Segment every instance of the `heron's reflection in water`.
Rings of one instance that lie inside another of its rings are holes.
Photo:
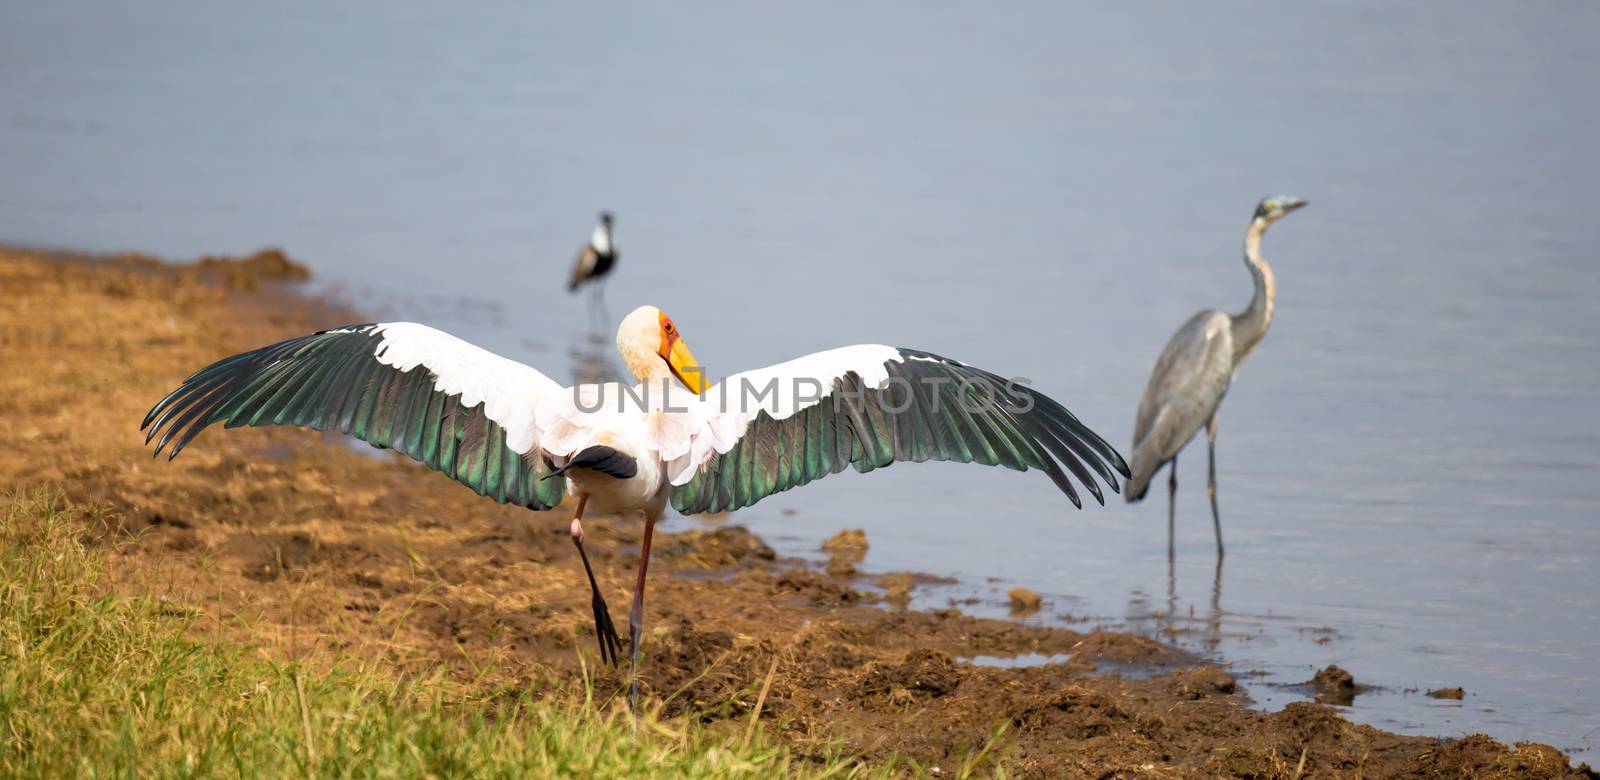
[[[1216,557],[1208,615],[1202,618],[1194,615],[1192,605],[1186,617],[1180,617],[1178,607],[1176,560],[1174,556],[1168,556],[1168,599],[1165,632],[1175,636],[1179,631],[1192,632],[1204,625],[1204,634],[1201,640],[1208,649],[1214,649],[1220,644],[1222,637],[1222,623],[1224,614],[1221,606],[1222,584],[1224,557]],[[1186,624],[1180,628],[1179,622]]]
[[[627,382],[626,378],[614,359],[616,352],[612,340],[601,330],[591,330],[569,350],[569,356],[572,366],[575,384],[617,382]]]
[[[1166,603],[1162,605],[1152,597],[1137,593],[1130,602],[1127,616],[1131,625],[1177,643],[1192,646],[1197,643],[1208,650],[1216,650],[1224,637],[1224,619],[1230,617],[1222,607],[1223,559],[1218,558],[1214,566],[1208,608],[1204,614],[1198,614],[1194,599],[1185,606],[1179,596],[1176,558],[1168,558]]]

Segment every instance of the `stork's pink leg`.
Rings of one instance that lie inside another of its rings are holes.
[[[630,708],[636,707],[637,691],[637,673],[643,623],[643,613],[644,593],[654,525],[659,518],[648,512],[646,514],[633,600],[630,616],[630,630],[631,652],[629,698]]]

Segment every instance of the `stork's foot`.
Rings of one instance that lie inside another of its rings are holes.
[[[603,662],[612,666],[620,665],[623,646],[619,635],[610,617],[608,606],[599,591],[593,591],[592,605],[595,628],[601,656]]]

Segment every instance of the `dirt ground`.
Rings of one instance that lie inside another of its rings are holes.
[[[489,694],[592,682],[600,695],[618,694],[626,674],[598,663],[586,585],[567,533],[568,512],[537,513],[496,505],[400,457],[360,455],[339,437],[289,429],[207,430],[175,461],[153,460],[137,428],[147,409],[193,370],[224,356],[288,336],[361,319],[295,295],[278,280],[304,277],[305,269],[280,255],[172,266],[136,254],[105,258],[0,248],[0,484],[10,489],[54,488],[72,505],[94,509],[96,537],[115,548],[115,587],[165,598],[203,630],[280,655],[385,665],[403,674],[444,669],[465,689]],[[1446,740],[1400,736],[1349,722],[1322,704],[1298,703],[1272,714],[1253,711],[1231,675],[1138,635],[1042,628],[942,611],[910,611],[863,591],[871,581],[847,564],[821,570],[780,558],[731,517],[713,528],[661,534],[652,564],[642,685],[648,701],[719,728],[742,729],[771,674],[760,720],[802,757],[840,750],[872,760],[892,755],[912,759],[929,774],[950,774],[987,745],[991,759],[1016,777],[1597,777],[1544,744],[1505,745],[1482,736]],[[640,524],[636,518],[598,518],[588,522],[591,555],[620,625],[624,624]],[[974,667],[961,657],[1070,652],[1068,663],[1021,669]],[[1148,669],[1136,679],[1095,671],[1105,661]],[[667,531],[696,525],[671,519]]]

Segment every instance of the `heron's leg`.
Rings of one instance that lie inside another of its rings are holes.
[[[1168,565],[1168,574],[1167,591],[1168,599],[1166,619],[1168,629],[1174,629],[1177,613],[1177,603],[1175,558],[1169,554]]]
[[[597,638],[603,663],[615,665],[620,661],[621,642],[610,617],[608,608],[599,588],[583,545],[585,534],[581,523],[582,515],[588,499],[588,494],[580,492],[578,506],[570,527],[571,537],[579,553],[592,593],[592,607]]]
[[[629,697],[630,710],[635,708],[637,696],[637,673],[643,625],[643,613],[644,593],[654,525],[659,518],[659,514],[647,511],[645,517],[645,522],[640,552],[640,560],[635,583],[634,594],[630,616],[630,631],[631,651]]]
[[[1223,566],[1224,560],[1220,555],[1216,560],[1212,593],[1210,626],[1211,632],[1211,644],[1214,648],[1220,641],[1220,636],[1222,617],[1221,603]]]
[[[1215,463],[1215,444],[1217,432],[1217,420],[1215,413],[1207,423],[1208,449],[1208,491],[1213,515],[1217,552],[1219,559],[1224,555],[1224,548],[1220,524],[1220,516],[1217,499]]]
[[[1169,521],[1168,525],[1169,535],[1168,555],[1170,560],[1175,558],[1175,514],[1177,483],[1177,457],[1175,456],[1169,461]]]

